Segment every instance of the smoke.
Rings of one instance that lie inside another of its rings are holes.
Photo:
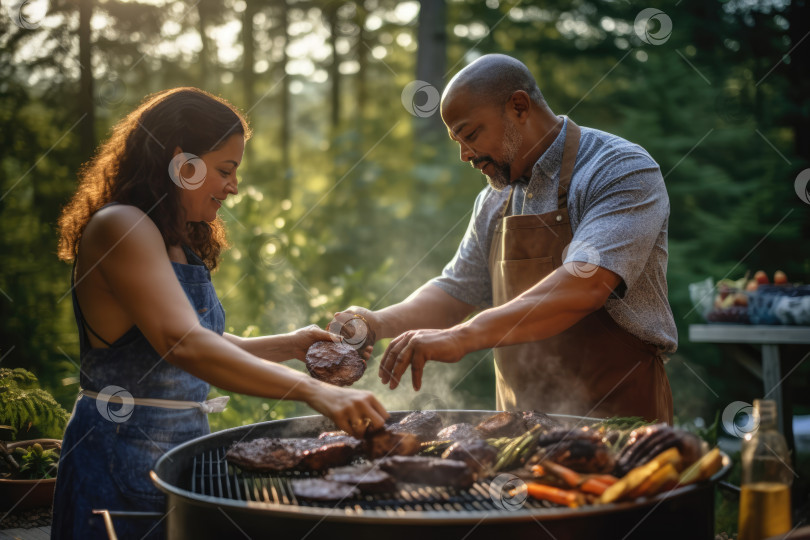
[[[410,367],[404,374],[399,385],[394,391],[381,383],[378,372],[384,348],[378,347],[379,352],[369,360],[366,374],[351,387],[371,391],[388,410],[486,409],[494,409],[495,403],[494,395],[495,389],[492,380],[492,354],[488,351],[468,355],[455,365],[437,362],[428,362],[424,368],[421,388],[418,392],[413,390]]]

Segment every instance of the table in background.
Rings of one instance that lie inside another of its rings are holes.
[[[777,405],[779,430],[783,431],[784,422],[790,421],[791,411],[787,411],[788,417],[784,417],[781,383],[790,373],[783,377],[781,373],[779,345],[810,345],[810,327],[800,326],[713,324],[689,325],[689,340],[695,342],[762,345],[762,375],[764,386],[764,398],[774,400]]]

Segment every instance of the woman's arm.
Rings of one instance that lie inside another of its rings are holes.
[[[161,236],[155,225],[138,208],[121,205],[110,208],[94,217],[88,225],[81,247],[89,249],[89,260],[96,266],[124,312],[131,318],[161,357],[194,375],[226,390],[274,399],[288,399],[306,402],[316,410],[330,417],[340,428],[352,433],[357,433],[355,421],[370,417],[372,426],[381,427],[388,414],[370,392],[341,389],[315,380],[302,373],[282,365],[264,361],[200,325],[197,317],[174,273]]]
[[[257,357],[274,362],[281,362],[291,359],[305,360],[307,350],[313,343],[319,341],[342,340],[341,337],[321,329],[316,325],[311,325],[287,334],[244,338],[230,334],[224,334],[225,339],[249,353]],[[360,352],[364,359],[368,360],[373,350],[373,345]]]

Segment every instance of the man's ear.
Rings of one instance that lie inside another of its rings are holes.
[[[525,91],[521,90],[517,90],[511,96],[507,105],[514,115],[517,121],[521,123],[525,122],[528,118],[531,108],[531,99]]]

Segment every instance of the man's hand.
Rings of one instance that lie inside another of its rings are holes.
[[[341,336],[348,338],[350,342],[354,342],[354,335],[356,328],[366,332],[366,336],[357,336],[366,338],[364,346],[364,350],[373,346],[378,336],[381,336],[381,326],[376,313],[368,309],[357,306],[353,306],[341,312],[337,312],[334,316],[333,320],[327,328],[333,331],[331,327],[335,322]],[[352,319],[359,319],[360,322],[353,323]]]
[[[402,376],[410,364],[412,375],[412,382],[415,390],[419,390],[421,386],[422,375],[425,363],[429,360],[451,363],[458,362],[467,352],[462,345],[462,341],[453,330],[413,330],[404,333],[392,340],[385,352],[379,368],[379,375],[383,384],[389,384],[390,389],[394,389],[398,386]]]

